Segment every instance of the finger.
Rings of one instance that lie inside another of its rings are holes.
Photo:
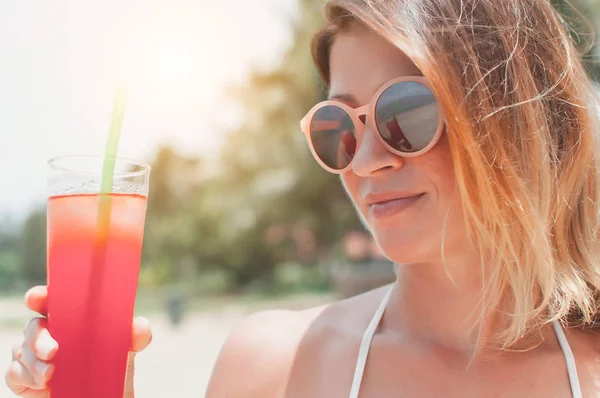
[[[5,377],[6,384],[12,392],[13,391],[16,395],[23,396],[24,393],[36,384],[34,378],[28,371],[23,364],[17,361],[13,361],[10,365]]]
[[[47,314],[47,300],[48,292],[46,286],[35,286],[28,290],[25,295],[25,301],[27,308],[40,314],[46,316]]]
[[[51,336],[47,328],[47,319],[38,317],[31,320],[25,329],[24,333],[26,342],[33,353],[36,357],[42,360],[47,361],[51,360],[54,356],[58,348],[58,344]]]
[[[134,352],[141,352],[151,343],[152,339],[152,333],[151,326],[149,320],[143,317],[139,317],[134,320],[133,324],[132,337],[132,346],[131,350]]]
[[[43,388],[53,372],[54,366],[47,362],[38,359],[27,345],[25,342],[24,345],[21,357],[19,361],[26,369],[32,377],[36,384],[32,387]]]

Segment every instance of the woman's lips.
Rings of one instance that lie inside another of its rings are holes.
[[[402,212],[414,204],[422,198],[426,194],[422,193],[414,196],[392,199],[375,203],[369,204],[369,211],[372,217],[376,219],[380,219],[390,217]]]

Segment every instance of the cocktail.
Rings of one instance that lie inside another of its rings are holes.
[[[48,212],[48,311],[49,330],[60,346],[55,360],[56,370],[52,379],[51,388],[53,398],[122,398],[127,357],[130,346],[132,324],[142,246],[150,167],[142,163],[118,159],[114,160],[114,179],[109,193],[101,193],[102,170],[106,159],[89,157],[64,157],[51,160],[50,165]]]

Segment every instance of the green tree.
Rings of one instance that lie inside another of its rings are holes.
[[[321,250],[325,251],[332,246],[347,228],[360,226],[351,204],[344,193],[338,178],[323,171],[312,158],[304,137],[299,127],[299,121],[312,106],[324,97],[324,91],[313,64],[310,52],[311,37],[322,24],[322,5],[315,1],[300,1],[300,10],[292,24],[295,41],[283,57],[279,67],[270,71],[255,71],[243,86],[236,88],[233,92],[242,105],[246,115],[244,123],[230,135],[222,157],[223,164],[229,165],[231,185],[236,187],[245,200],[243,204],[256,212],[257,225],[301,223],[314,231]]]
[[[157,283],[168,283],[183,277],[183,265],[189,259],[191,249],[199,237],[190,222],[196,219],[194,191],[197,185],[196,176],[201,175],[202,162],[197,158],[183,156],[170,147],[163,147],[158,151],[152,164],[152,174],[150,183],[146,225],[144,241],[143,260],[144,267],[150,267],[157,278]]]
[[[22,278],[29,284],[45,284],[46,280],[46,213],[45,209],[40,209],[32,212],[27,218],[23,226],[20,238],[19,250],[22,263]]]
[[[244,113],[242,124],[229,134],[216,167],[204,159],[187,158],[168,148],[160,149],[153,162],[144,252],[145,266],[158,276],[161,283],[169,283],[185,277],[188,265],[192,263],[198,273],[219,271],[227,274],[230,286],[237,289],[260,282],[266,287],[272,282],[278,262],[292,259],[296,251],[288,247],[290,239],[276,246],[266,238],[267,231],[274,225],[282,225],[290,231],[312,231],[317,244],[317,251],[301,260],[313,264],[335,244],[344,230],[358,225],[358,219],[341,186],[338,178],[325,172],[314,162],[299,126],[299,121],[313,104],[323,98],[323,89],[310,57],[310,42],[312,35],[322,22],[321,5],[307,0],[301,0],[299,13],[290,20],[295,39],[278,66],[271,70],[254,70],[244,84],[230,88],[230,94],[240,105]]]
[[[2,228],[0,228],[0,291],[7,291],[17,282],[20,276],[20,270],[21,260],[19,257],[18,245],[19,241],[18,229],[9,227],[11,221],[6,218],[0,221]]]

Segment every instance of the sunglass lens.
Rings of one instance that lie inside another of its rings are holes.
[[[392,148],[405,153],[413,153],[424,149],[433,139],[439,126],[439,108],[436,100],[430,89],[422,83],[416,82],[400,82],[391,86],[383,92],[377,102],[375,109],[375,117],[378,129],[382,137]]]
[[[355,127],[353,122],[349,115],[340,107],[332,105],[327,105],[316,111],[311,121],[310,128],[310,137],[316,154],[321,161],[330,168],[334,170],[341,170],[348,166],[354,156],[357,144]]]

